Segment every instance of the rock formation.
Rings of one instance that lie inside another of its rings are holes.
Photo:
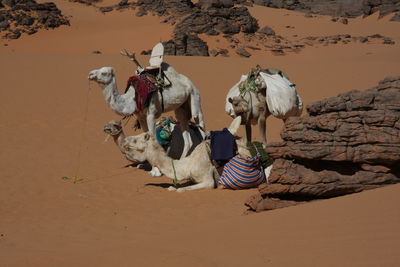
[[[281,134],[283,141],[269,144],[266,149],[270,156],[274,159],[273,167],[267,183],[259,186],[259,194],[248,200],[245,204],[252,210],[257,211],[296,204],[300,201],[329,198],[375,188],[386,185],[400,182],[400,76],[383,79],[375,88],[364,91],[353,91],[307,105],[308,116],[288,119]]]
[[[349,17],[353,18],[359,16],[367,16],[380,11],[380,16],[384,16],[396,12],[400,11],[400,2],[396,0],[324,0],[251,0],[255,4],[276,8],[280,8],[318,14],[336,16]]]
[[[259,28],[257,20],[251,16],[246,7],[233,7],[237,1],[223,0],[203,0],[195,4],[188,0],[159,1],[145,0],[138,0],[135,4],[138,8],[137,16],[145,15],[151,12],[161,16],[166,16],[163,22],[175,24],[174,35],[173,39],[167,42],[170,46],[175,45],[176,49],[176,53],[171,55],[180,55],[209,56],[207,44],[197,36],[198,34],[219,35],[219,34],[232,35],[239,33],[255,33]],[[143,51],[144,55],[149,51]]]
[[[16,39],[20,37],[22,33],[32,34],[37,32],[41,28],[47,29],[56,28],[62,25],[69,25],[69,22],[67,18],[61,14],[61,12],[54,3],[50,2],[42,3],[38,3],[34,0],[0,0],[0,31],[3,38]]]

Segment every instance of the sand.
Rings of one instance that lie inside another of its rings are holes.
[[[105,123],[119,117],[107,108],[98,85],[88,83],[87,76],[91,69],[112,65],[117,70],[117,81],[121,91],[133,69],[132,63],[118,54],[124,47],[138,52],[150,48],[161,39],[168,40],[173,29],[154,16],[135,17],[133,12],[113,12],[105,15],[89,7],[58,0],[57,4],[71,19],[71,26],[47,31],[12,41],[0,40],[0,62],[2,111],[0,115],[1,145],[0,162],[0,250],[1,266],[257,266],[397,266],[400,261],[400,230],[400,211],[396,205],[400,199],[400,184],[361,193],[258,214],[245,215],[244,201],[257,191],[203,190],[179,194],[165,189],[171,181],[164,177],[153,178],[142,170],[123,168],[127,163],[112,141],[104,142],[105,134],[101,131]],[[396,45],[355,44],[307,48],[300,53],[283,56],[259,55],[248,58],[166,57],[166,61],[191,79],[200,90],[207,129],[216,130],[228,126],[231,120],[224,112],[225,94],[241,75],[257,64],[281,68],[289,74],[306,104],[350,90],[370,88],[385,77],[400,74],[400,32],[398,24],[374,17],[350,20],[349,25],[330,22],[329,17],[304,18],[302,14],[260,7],[250,9],[257,18],[272,18],[260,21],[261,26],[269,24],[283,35],[290,36],[293,31],[302,36],[324,34],[349,33],[364,35],[379,33],[395,39]],[[269,141],[278,141],[282,123],[277,119],[269,118],[267,134]],[[286,29],[285,24],[295,24],[295,29]],[[144,63],[149,59],[140,55],[139,60]],[[127,127],[128,135],[137,133]],[[100,50],[102,54],[91,54],[95,50]]]

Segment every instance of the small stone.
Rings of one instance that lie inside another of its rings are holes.
[[[104,13],[113,11],[113,8],[111,7],[100,7],[99,10]]]
[[[210,56],[215,57],[220,53],[216,50],[210,50],[209,52]]]
[[[92,54],[102,54],[102,52],[98,50],[94,50],[93,52],[92,50]]]
[[[348,23],[348,19],[344,18],[343,17],[340,21],[341,23],[347,25]]]
[[[396,43],[394,41],[388,38],[385,38],[383,42],[383,44],[395,45],[394,44]]]
[[[243,47],[241,47],[237,49],[236,52],[239,56],[248,58],[249,57],[252,55]]]
[[[276,34],[274,30],[271,28],[267,26],[263,27],[263,28],[259,30],[259,34],[260,33],[264,34],[268,36],[272,36]]]

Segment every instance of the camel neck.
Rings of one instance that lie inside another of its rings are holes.
[[[125,137],[125,135],[123,131],[122,130],[119,134],[115,135],[113,135],[113,137],[115,144],[119,147],[122,152],[124,151],[124,148],[122,147]]]
[[[119,95],[115,79],[115,77],[113,77],[111,82],[108,84],[104,86],[103,92],[106,102],[111,106],[116,102]]]

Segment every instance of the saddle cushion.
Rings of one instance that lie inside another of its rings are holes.
[[[242,189],[256,187],[261,183],[265,182],[265,177],[263,169],[259,162],[259,157],[247,157],[239,155],[236,155],[225,165],[221,176],[219,181],[224,187],[232,189]]]
[[[135,99],[137,106],[137,112],[141,112],[146,107],[149,105],[151,98],[153,92],[157,90],[157,86],[149,79],[148,74],[144,73],[137,76],[135,75],[130,77],[127,82],[127,86],[125,91],[126,93],[131,85],[135,88]]]

